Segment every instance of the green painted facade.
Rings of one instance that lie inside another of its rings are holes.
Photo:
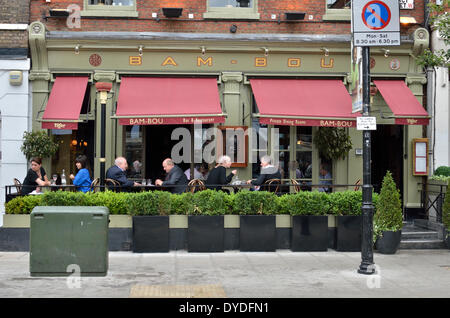
[[[117,37],[104,31],[105,37],[99,32],[93,35],[88,32],[47,32],[41,22],[33,22],[30,26],[29,39],[32,61],[31,77],[33,100],[33,130],[41,130],[41,119],[56,75],[89,75],[91,111],[88,115],[89,120],[95,121],[95,156],[94,164],[95,178],[99,175],[100,123],[100,108],[99,93],[95,91],[95,82],[109,82],[113,84],[106,106],[107,119],[106,167],[112,166],[115,156],[123,155],[124,129],[113,116],[120,91],[121,75],[160,76],[216,76],[223,112],[227,114],[225,126],[251,126],[252,113],[252,93],[249,81],[250,77],[303,78],[339,78],[348,88],[350,84],[350,42],[342,39],[326,40],[313,36],[308,41],[293,37],[269,36],[229,38],[208,35],[202,41],[199,37],[180,36],[173,39],[150,35],[140,38],[138,33],[117,32]],[[389,47],[389,56],[385,58],[383,48],[371,48],[371,57],[376,61],[371,71],[372,79],[383,78],[397,78],[405,81],[419,102],[423,102],[423,89],[427,79],[421,68],[415,65],[415,58],[428,44],[428,32],[424,29],[418,29],[411,38],[403,41],[400,47]],[[404,126],[403,191],[404,206],[410,208],[420,207],[418,184],[422,178],[412,176],[411,140],[424,136],[422,126]],[[354,128],[348,128],[348,132],[353,142],[353,149],[346,159],[333,162],[333,184],[353,184],[362,177],[362,156],[355,154],[354,148],[362,149],[362,133]],[[394,119],[388,118],[392,113],[378,92],[373,98],[371,108],[372,115],[377,117],[377,124],[394,124]],[[296,127],[291,127],[290,151],[293,157],[296,146]],[[246,168],[238,168],[240,179],[251,179],[251,164]],[[101,57],[101,63],[94,67],[90,62],[90,58],[94,53]],[[318,163],[313,168],[313,184],[318,183]],[[390,63],[395,57],[401,66],[394,70],[390,68]],[[318,152],[313,144],[313,162],[318,162]],[[327,48],[330,53],[326,57],[322,48]],[[142,57],[138,54],[142,45]],[[43,164],[48,167],[51,163],[47,162]],[[80,52],[74,51],[77,45]],[[317,127],[313,127],[313,135]]]

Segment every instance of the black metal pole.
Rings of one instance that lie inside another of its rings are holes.
[[[106,130],[106,105],[105,103],[101,103],[101,137],[100,158],[100,181],[101,191],[104,191],[105,187],[105,158]]]
[[[361,254],[362,260],[358,272],[362,274],[373,274],[375,271],[373,259],[373,245],[372,241],[373,229],[373,215],[374,209],[372,201],[371,168],[371,134],[370,130],[363,130],[363,178],[362,195],[363,199],[362,208],[362,231]],[[362,50],[363,76],[363,116],[369,116],[370,100],[370,47],[363,47]]]

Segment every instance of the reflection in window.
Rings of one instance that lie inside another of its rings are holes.
[[[349,0],[327,0],[327,8],[332,9],[337,9],[350,8],[351,6],[351,1]]]
[[[134,0],[89,0],[89,5],[103,5],[122,6],[131,6],[134,4]]]
[[[125,133],[126,131],[125,146],[125,157],[127,160],[129,165],[129,169],[127,172],[128,178],[145,178],[143,162],[144,145],[143,136],[143,126],[134,125],[132,126],[126,126]]]
[[[228,8],[235,7],[244,7],[249,8],[253,7],[253,1],[251,0],[209,0],[209,7],[230,7]]]

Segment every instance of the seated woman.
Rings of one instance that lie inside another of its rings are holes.
[[[31,160],[31,167],[28,171],[26,176],[23,182],[22,190],[22,194],[25,195],[29,194],[34,191],[38,193],[42,192],[39,186],[50,186],[51,184],[47,177],[45,170],[42,167],[42,159],[38,157],[33,157]]]
[[[228,156],[223,156],[219,158],[217,166],[209,172],[208,177],[205,184],[208,189],[223,190],[221,185],[225,185],[230,183],[233,177],[237,172],[237,170],[233,170],[227,177],[226,174],[226,169],[231,167],[231,158]]]
[[[78,172],[75,177],[72,173],[70,176],[69,176],[75,186],[77,186],[77,190],[85,193],[89,191],[92,180],[91,180],[89,171],[87,168],[87,157],[84,155],[80,155],[75,159],[77,170],[78,168]]]

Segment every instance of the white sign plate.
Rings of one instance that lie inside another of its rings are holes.
[[[357,117],[357,130],[376,130],[376,117]]]
[[[399,4],[398,0],[364,0],[360,1],[354,1],[352,5],[352,23],[353,43],[357,46],[387,46],[400,45],[400,32],[399,9]]]
[[[400,9],[414,9],[414,0],[399,0]]]

